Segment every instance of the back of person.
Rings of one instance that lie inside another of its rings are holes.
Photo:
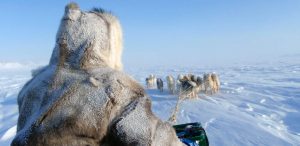
[[[57,36],[57,40],[49,65],[39,72],[35,73],[33,78],[24,86],[18,96],[19,114],[17,129],[17,133],[12,143],[13,146],[22,145],[36,145],[40,146],[55,145],[137,145],[160,145],[164,146],[183,145],[177,137],[173,128],[168,123],[164,123],[153,114],[151,110],[151,102],[145,93],[143,88],[135,81],[125,74],[121,72],[122,65],[120,61],[121,54],[120,41],[121,32],[117,19],[110,14],[98,9],[87,12],[82,12],[76,4],[72,3],[67,6]]]

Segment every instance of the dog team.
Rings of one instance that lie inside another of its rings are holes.
[[[215,73],[207,73],[202,76],[204,77],[193,75],[194,74],[181,75],[183,74],[178,75],[177,79],[175,81],[175,78],[171,75],[166,76],[167,87],[170,94],[177,94],[180,96],[190,98],[194,98],[198,97],[198,94],[202,92],[206,94],[214,94],[218,92],[220,88],[220,81],[218,75]],[[152,74],[146,78],[146,86],[148,89],[152,89],[156,88],[161,92],[163,92],[163,88],[164,84],[162,79],[160,78],[156,78],[156,76]]]

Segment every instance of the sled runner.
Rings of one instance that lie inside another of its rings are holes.
[[[173,126],[179,139],[185,144],[188,146],[209,146],[209,144],[207,136],[205,130],[202,128],[201,123],[197,122],[193,123],[189,123],[176,125]]]

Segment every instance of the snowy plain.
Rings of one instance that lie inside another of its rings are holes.
[[[221,67],[161,67],[126,69],[126,72],[145,87],[145,78],[150,74],[154,74],[166,81],[165,76],[172,75],[176,77],[180,74],[192,73],[197,75],[201,75],[206,72],[215,72],[219,74],[221,82],[221,89],[219,93],[214,95],[208,95],[200,94],[198,99],[187,100],[183,101],[177,114],[177,123],[200,122],[205,129],[211,146],[248,146],[271,146],[296,146],[300,144],[300,62],[280,62],[276,63],[271,63],[248,65],[240,65]],[[18,93],[26,82],[31,78],[31,70],[41,65],[34,63],[13,63],[9,62],[3,63],[0,62],[0,145],[3,146],[9,145],[15,134],[18,115],[17,97]],[[177,101],[177,96],[169,94],[165,85],[163,94],[157,90],[151,88],[146,90],[152,101],[152,109],[154,113],[164,121],[168,119]]]

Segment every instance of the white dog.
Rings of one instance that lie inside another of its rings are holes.
[[[216,73],[212,73],[211,76],[213,83],[213,92],[216,93],[219,91],[220,87],[220,83],[218,75]]]
[[[197,76],[193,76],[192,81],[196,83],[196,86],[193,88],[193,92],[195,93],[193,93],[195,97],[198,97],[198,94],[202,91],[203,87],[203,81],[201,77]]]
[[[210,73],[206,74],[203,75],[204,87],[205,94],[208,94],[210,91],[210,94],[213,94],[214,82],[213,81]]]
[[[181,88],[182,84],[181,86],[181,80],[183,80],[184,76],[181,74],[179,74],[176,81],[176,90],[178,94],[180,94],[182,89]]]
[[[156,75],[150,74],[148,78],[146,78],[146,82],[147,88],[152,89],[154,89],[156,86],[156,80],[157,80],[155,76]]]
[[[168,89],[170,93],[171,94],[175,94],[175,80],[173,76],[170,75],[166,77],[168,88]]]

